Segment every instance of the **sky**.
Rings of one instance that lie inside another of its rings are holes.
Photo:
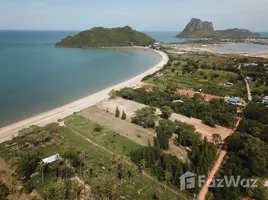
[[[111,27],[118,27],[128,25],[137,30],[150,31],[181,31],[190,20],[193,17],[213,22],[215,29],[240,28],[246,28],[255,31],[268,31],[268,0],[0,0],[0,30],[85,30],[96,26]]]

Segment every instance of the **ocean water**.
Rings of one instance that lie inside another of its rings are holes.
[[[223,46],[216,49],[214,50],[217,52],[253,52],[268,51],[268,45],[255,44],[247,43],[240,43],[235,45],[229,44],[223,45]]]
[[[149,51],[139,50],[96,49],[62,48],[56,48],[52,46],[62,38],[66,36],[75,34],[77,32],[57,31],[0,31],[0,127],[57,107],[73,101],[128,79],[147,70],[154,65],[159,62],[160,58],[158,55]]]
[[[259,32],[262,37],[268,37],[268,32]]]
[[[187,39],[183,39],[177,38],[176,37],[177,34],[181,32],[179,31],[144,31],[144,33],[145,33],[153,38],[157,41],[165,43],[181,43],[189,41]]]

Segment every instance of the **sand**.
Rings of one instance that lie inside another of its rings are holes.
[[[160,62],[145,72],[134,77],[128,80],[107,88],[103,90],[75,101],[65,105],[49,111],[21,121],[15,123],[4,127],[0,129],[0,143],[10,140],[17,135],[18,131],[22,129],[27,128],[33,125],[44,126],[51,123],[56,122],[60,119],[62,119],[73,114],[74,112],[78,112],[91,106],[96,104],[109,98],[109,92],[114,89],[117,90],[126,87],[134,87],[138,84],[140,84],[143,77],[153,73],[157,71],[163,67],[168,61],[168,56],[163,52],[161,51],[151,50],[159,54],[162,58]],[[149,50],[147,47],[143,49]]]

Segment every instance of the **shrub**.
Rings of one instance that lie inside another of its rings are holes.
[[[169,106],[163,106],[161,109],[162,114],[161,117],[165,119],[168,119],[171,115],[173,111]]]
[[[207,117],[203,117],[205,118],[202,120],[203,123],[211,127],[215,127],[215,123],[211,117],[205,116]]]
[[[105,128],[103,126],[99,124],[95,124],[94,131],[96,132],[100,132]]]
[[[126,119],[126,115],[125,111],[123,111],[121,119],[124,120]]]

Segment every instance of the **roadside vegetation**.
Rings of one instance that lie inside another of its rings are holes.
[[[249,188],[240,186],[236,187],[213,188],[212,191],[215,200],[219,200],[224,199],[229,200],[240,199],[246,196],[258,200],[265,200],[268,196],[268,191],[264,184],[268,177],[268,127],[267,123],[268,119],[268,109],[258,103],[250,103],[245,110],[245,114],[236,132],[225,140],[228,145],[228,155],[222,168],[216,178],[223,178],[223,176],[231,176],[244,178],[247,179],[256,179],[258,187],[253,188],[249,187]]]

